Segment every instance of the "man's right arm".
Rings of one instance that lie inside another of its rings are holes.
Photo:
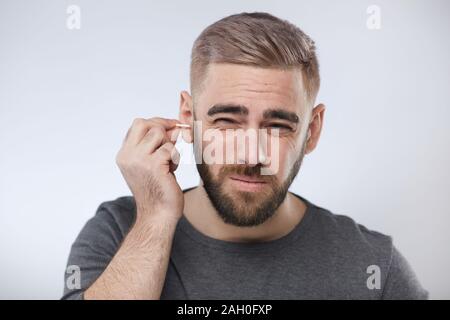
[[[116,233],[114,217],[106,231],[100,217],[87,224],[77,240],[76,246],[81,247],[81,255],[77,259],[77,252],[71,253],[69,260],[81,261],[84,265],[82,272],[92,274],[92,265],[98,276],[99,265],[105,269],[87,290],[69,293],[69,295],[86,299],[159,299],[163,288],[175,229],[184,207],[184,196],[173,172],[177,169],[179,154],[174,145],[179,129],[176,128],[177,120],[158,118],[135,119],[124,140],[121,148],[116,157],[116,161],[134,197],[136,214],[134,223],[121,242],[113,237]],[[111,220],[111,214],[106,213],[105,219]]]
[[[173,237],[178,219],[168,219],[171,215],[165,212],[154,213],[152,212],[138,212],[136,221],[114,257],[101,275],[84,293],[84,299],[159,299],[162,291],[169,260]]]

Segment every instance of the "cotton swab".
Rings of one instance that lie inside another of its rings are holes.
[[[183,124],[177,123],[175,125],[176,127],[185,128],[191,128],[191,126],[187,124]]]

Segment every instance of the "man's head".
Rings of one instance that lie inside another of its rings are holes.
[[[223,145],[223,150],[234,150],[235,162],[209,164],[204,162],[197,165],[205,189],[211,202],[225,222],[240,226],[252,226],[260,224],[270,218],[285,198],[289,187],[299,170],[304,154],[311,152],[316,146],[321,130],[324,108],[323,104],[312,108],[319,88],[320,80],[314,42],[296,26],[265,13],[243,13],[224,18],[205,29],[194,43],[191,59],[191,96],[185,91],[181,92],[180,120],[194,125],[194,120],[202,122],[202,128],[192,133],[200,137],[201,149],[205,150],[210,142],[203,138],[206,130],[216,129],[219,133],[214,144]],[[235,139],[226,139],[226,130],[267,130],[266,150],[262,138],[237,144]],[[278,162],[276,171],[269,175],[261,175],[261,169],[267,166],[264,157]],[[251,162],[248,142],[258,149],[257,162]],[[272,139],[277,139],[277,149],[270,148]]]

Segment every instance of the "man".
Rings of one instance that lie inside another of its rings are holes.
[[[304,155],[312,152],[318,143],[323,123],[325,106],[315,103],[320,81],[314,42],[296,26],[265,13],[243,13],[224,18],[205,29],[194,43],[191,60],[191,95],[185,91],[181,92],[179,120],[156,118],[135,120],[126,136],[116,161],[133,195],[102,203],[94,217],[87,222],[72,247],[68,265],[80,267],[80,287],[65,287],[63,299],[426,299],[429,293],[422,288],[407,262],[393,245],[391,237],[367,229],[345,216],[334,214],[287,190],[299,171]],[[172,139],[181,132],[187,141],[194,141],[194,150],[201,150],[197,165],[201,180],[200,186],[181,191],[174,174],[179,156]],[[209,129],[217,133],[215,155],[226,149],[233,157],[233,162],[206,161],[206,150],[213,142],[205,137]],[[238,136],[227,139],[226,131],[261,130],[267,132],[256,139],[234,144]],[[244,147],[249,145],[258,149],[256,161]],[[263,137],[277,143],[264,148]]]

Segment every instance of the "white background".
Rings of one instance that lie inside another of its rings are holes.
[[[130,194],[113,160],[134,117],[178,117],[179,91],[190,88],[188,79],[190,52],[193,41],[206,26],[227,15],[244,11],[266,11],[295,23],[316,41],[321,68],[322,85],[318,101],[327,105],[323,133],[318,148],[307,157],[291,190],[336,213],[348,215],[370,228],[393,236],[396,245],[409,261],[432,298],[450,298],[450,231],[449,203],[450,177],[448,166],[450,162],[449,54],[450,6],[448,1],[162,1],[36,1],[0,0],[0,298],[60,298],[63,287],[63,275],[70,246],[87,219],[91,217],[101,202]],[[67,7],[72,3],[81,7],[81,30],[66,29]],[[366,25],[368,5],[377,4],[381,10],[381,30],[369,30]],[[183,165],[177,175],[183,188],[196,185],[198,177],[195,169]]]

